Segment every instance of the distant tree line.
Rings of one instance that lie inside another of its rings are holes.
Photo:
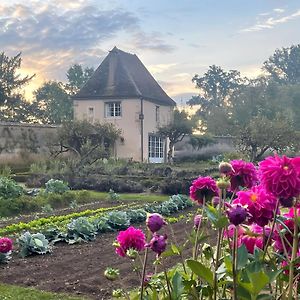
[[[262,69],[265,74],[254,79],[242,77],[239,71],[235,70],[226,71],[215,65],[209,66],[207,72],[201,76],[197,74],[192,79],[199,91],[199,95],[193,97],[187,103],[192,107],[197,107],[196,115],[200,121],[202,130],[215,135],[233,135],[237,137],[237,144],[242,151],[248,154],[251,161],[257,161],[269,150],[280,152],[299,148],[300,114],[300,44],[287,48],[277,49],[273,55],[263,63]]]
[[[54,80],[45,82],[38,89],[33,92],[33,98],[30,102],[25,98],[23,90],[24,86],[30,83],[35,75],[28,75],[23,77],[19,74],[22,60],[20,52],[16,56],[10,57],[6,56],[3,51],[0,55],[0,121],[21,122],[53,124],[59,124],[73,119],[73,105],[70,96],[74,95],[85,83],[89,77],[93,74],[94,68],[83,68],[80,64],[75,64],[68,69],[66,73],[67,81],[66,83]]]

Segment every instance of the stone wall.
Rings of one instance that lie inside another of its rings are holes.
[[[189,142],[189,137],[187,136],[180,142],[175,145],[174,157],[175,159],[190,158],[198,158],[207,159],[212,157],[229,152],[233,152],[236,151],[234,144],[235,137],[229,136],[215,136],[214,139],[216,143],[211,145],[200,148],[199,150],[193,149],[192,145]]]
[[[0,159],[9,159],[18,156],[22,155],[23,153],[36,154],[45,154],[49,153],[48,143],[55,137],[57,130],[58,126],[50,125],[31,124],[27,124],[4,122],[0,122]]]

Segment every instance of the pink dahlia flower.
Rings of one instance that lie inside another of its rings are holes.
[[[12,250],[13,246],[13,244],[12,240],[6,237],[2,237],[4,238],[0,238],[0,253],[7,253]]]
[[[144,250],[146,242],[145,236],[141,229],[137,229],[132,226],[130,227],[124,231],[122,231],[118,234],[117,241],[118,244],[116,248],[116,252],[119,256],[123,257],[127,256],[126,255],[127,250],[132,249],[137,251],[141,251]]]
[[[254,252],[255,247],[260,248],[258,249],[263,249],[264,244],[267,240],[268,236],[270,233],[270,227],[265,227],[265,232],[266,236],[264,236],[263,227],[260,226],[256,224],[252,224],[249,228],[249,230],[246,230],[240,239],[240,245],[244,244],[246,247],[249,253],[253,254]]]
[[[240,190],[240,187],[245,188],[243,187],[250,188],[256,185],[258,181],[257,172],[255,167],[253,163],[248,162],[241,160],[234,160],[229,163],[232,165],[233,170],[228,174],[230,178],[230,184],[231,182],[230,190],[233,192]]]
[[[165,251],[167,244],[167,235],[159,235],[156,233],[155,233],[147,246],[148,247],[158,255],[158,256]]]
[[[152,233],[159,231],[162,227],[163,225],[167,224],[163,217],[159,214],[158,213],[148,214],[146,221],[146,224],[149,229]]]
[[[200,177],[192,182],[192,186],[190,188],[190,198],[199,204],[202,205],[205,198],[205,201],[210,201],[213,197],[218,195],[218,189],[215,180],[208,176],[206,177]]]
[[[234,233],[236,226],[232,224],[230,224],[224,231],[224,237],[227,238],[233,239]],[[239,226],[238,229],[238,237],[240,237],[245,233],[245,229],[241,226]]]
[[[300,162],[299,158],[289,158],[285,156],[281,157],[277,155],[273,157],[267,157],[264,161],[260,162],[259,167],[259,174],[261,182],[265,187],[267,191],[274,194],[277,198],[287,199],[298,196],[300,193]]]
[[[263,188],[260,186],[256,186],[247,191],[240,191],[237,193],[237,197],[233,202],[233,204],[239,204],[247,208],[250,215],[249,219],[249,223],[256,223],[260,226],[264,226],[268,224],[268,222],[272,220],[274,216],[274,211],[276,208],[276,198],[273,194],[269,193]]]
[[[274,246],[277,251],[282,252],[284,251],[284,247],[286,249],[289,254],[292,250],[291,246],[293,243],[293,237],[291,233],[294,231],[294,208],[291,208],[288,213],[287,213],[283,215],[286,219],[283,221],[285,225],[279,224],[275,232],[275,242]],[[300,208],[298,208],[297,211],[297,216],[299,219],[300,215]],[[285,232],[280,234],[285,237],[282,240],[279,234],[279,232],[281,232],[283,231]],[[298,248],[300,248],[300,242],[299,240],[299,244]],[[283,230],[287,228],[290,230]]]

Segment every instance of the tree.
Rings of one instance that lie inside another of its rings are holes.
[[[169,149],[167,154],[167,158],[169,163],[172,163],[174,145],[178,142],[183,140],[183,138],[187,135],[192,134],[193,130],[197,127],[197,123],[195,119],[190,119],[188,118],[188,114],[184,111],[174,110],[173,119],[171,123],[167,125],[158,128],[158,132],[162,137],[170,139],[169,140]]]
[[[22,77],[18,72],[21,66],[22,59],[21,58],[21,53],[19,53],[15,56],[11,57],[6,56],[3,51],[0,55],[0,119],[3,121],[26,121],[28,116],[27,112],[29,105],[29,103],[25,101],[21,93],[21,88],[31,80],[35,76],[28,76]]]
[[[300,83],[300,44],[296,45],[293,45],[290,47],[280,49],[276,49],[273,55],[269,59],[265,61],[263,65],[263,69],[269,74],[272,80],[279,83],[287,84],[291,84]]]
[[[225,110],[231,106],[230,96],[238,90],[240,86],[244,84],[245,80],[246,79],[242,79],[239,72],[235,70],[231,70],[227,72],[220,67],[215,65],[211,65],[205,74],[201,77],[197,74],[193,77],[192,81],[196,84],[196,86],[200,91],[198,96],[194,97],[186,103],[192,106],[196,105],[200,105],[200,109],[198,110],[197,114],[206,120],[208,119],[211,113],[214,108],[221,108],[225,109]]]
[[[73,170],[75,172],[85,165],[90,165],[102,158],[109,157],[116,141],[120,136],[120,130],[110,123],[100,124],[101,123],[92,124],[85,120],[83,121],[72,121],[64,123],[62,127],[58,131],[57,140],[51,145],[53,149],[52,153],[55,157],[63,153],[68,152],[75,154],[76,160]]]
[[[251,161],[257,161],[261,159],[265,153],[269,150],[281,152],[289,148],[297,147],[298,140],[297,140],[295,131],[288,119],[278,115],[276,118],[271,120],[261,114],[252,118],[248,124],[242,127],[239,133],[237,141],[239,146],[241,150],[249,155]]]
[[[73,104],[69,96],[66,92],[62,83],[54,81],[49,81],[44,83],[42,87],[39,88],[34,92],[35,100],[32,105],[32,110],[36,112],[37,119],[42,121],[44,123],[56,124],[60,124],[66,121],[72,120],[73,116]]]
[[[73,119],[73,103],[70,97],[76,93],[85,83],[94,71],[93,68],[83,68],[81,65],[75,64],[69,68],[66,74],[69,81],[65,84],[61,82],[54,81],[50,81],[46,82],[39,88],[34,92],[35,100],[31,106],[31,110],[35,113],[36,119],[45,123],[56,124],[60,124],[64,122],[69,121]]]
[[[66,75],[67,75],[68,82],[66,85],[66,89],[70,95],[73,95],[79,91],[90,77],[91,77],[94,72],[94,68],[90,68],[88,67],[84,68],[80,65],[79,64],[75,64],[69,68]]]

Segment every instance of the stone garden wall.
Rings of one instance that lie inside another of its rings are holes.
[[[51,125],[29,124],[25,124],[4,122],[0,122],[0,163],[2,160],[2,163],[7,160],[11,161],[12,160],[17,157],[20,158],[27,155],[43,155],[49,153],[48,143],[55,137],[57,130],[58,126]]]

